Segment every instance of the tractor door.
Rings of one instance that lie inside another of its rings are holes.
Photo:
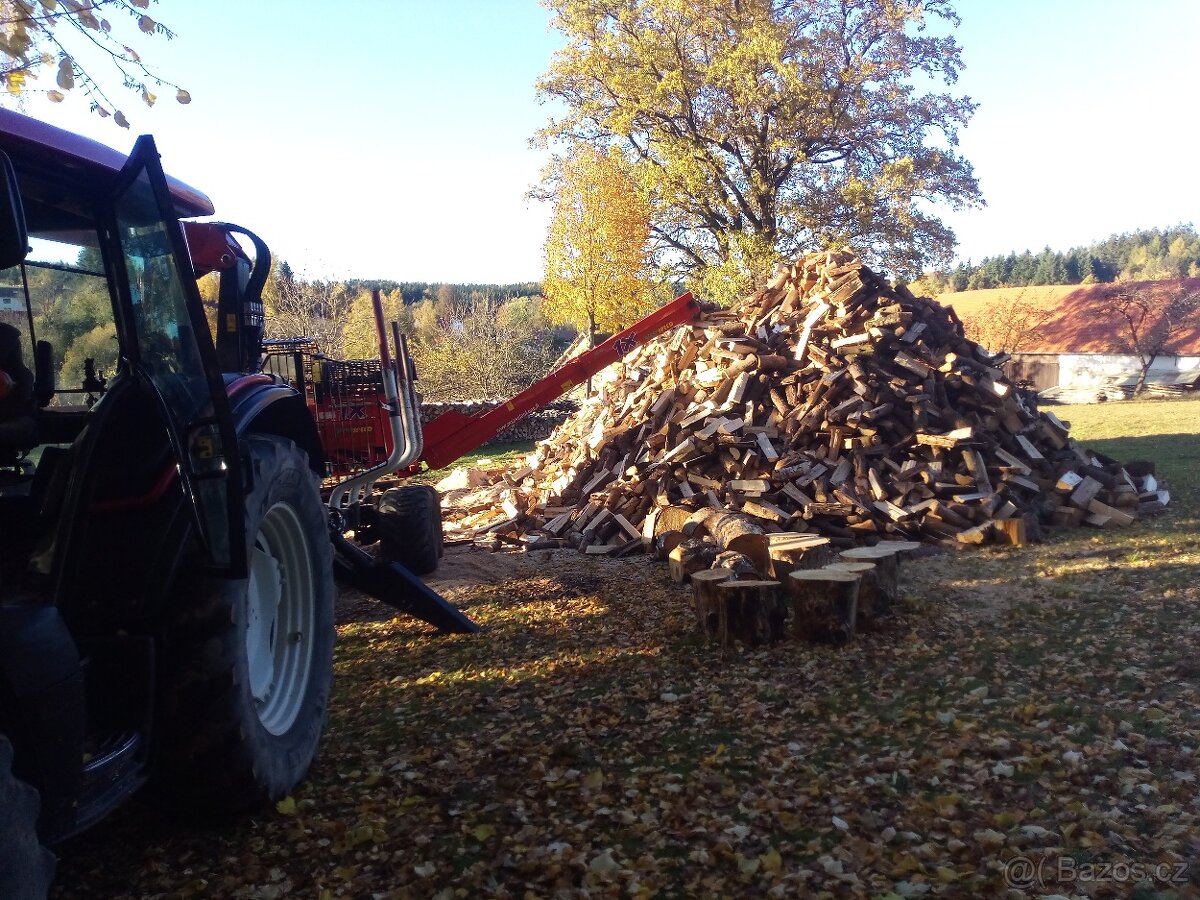
[[[246,570],[241,471],[236,434],[204,311],[154,142],[148,135],[138,140],[119,181],[112,207],[121,260],[114,267],[125,333],[133,337],[129,350],[132,369],[153,387],[168,427],[183,486],[193,508],[200,538],[214,574],[243,578]]]

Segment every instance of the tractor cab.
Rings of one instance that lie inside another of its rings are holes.
[[[31,736],[17,745],[15,768],[41,789],[44,833],[53,839],[83,827],[143,782],[154,710],[155,628],[181,566],[215,577],[240,577],[246,573],[242,469],[230,407],[178,216],[212,213],[205,196],[163,175],[152,139],[141,139],[130,157],[0,109],[0,372],[0,524],[0,734]]]
[[[271,255],[258,236],[234,225],[194,219],[214,213],[208,197],[163,173],[153,139],[140,137],[129,155],[0,108],[0,797],[40,795],[40,803],[0,804],[0,896],[26,896],[25,884],[8,881],[12,860],[43,868],[44,854],[26,852],[31,843],[53,844],[92,824],[144,785],[160,803],[186,813],[229,813],[278,799],[299,784],[316,752],[331,691],[335,570],[353,584],[450,632],[478,628],[402,566],[373,559],[332,526],[344,501],[320,495],[326,456],[302,387],[262,370],[264,311],[261,297]],[[421,450],[412,383],[397,393],[398,368],[381,359],[397,444],[393,466],[410,463]],[[426,509],[403,538],[441,550]],[[371,473],[334,489],[356,497],[370,490]],[[196,279],[216,273],[216,297],[203,301]]]

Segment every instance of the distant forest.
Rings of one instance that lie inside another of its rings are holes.
[[[416,304],[426,299],[437,300],[443,283],[403,282],[380,279],[351,279],[345,282],[350,294],[378,289],[384,293],[399,292],[406,305]],[[539,296],[541,292],[540,282],[505,284],[456,284],[450,285],[458,297],[468,299],[485,299],[495,304],[522,297]]]
[[[1113,236],[1085,247],[1077,247],[1064,252],[1047,247],[1037,254],[1027,250],[1020,254],[1012,252],[1005,256],[986,257],[977,264],[966,263],[947,270],[924,273],[918,285],[932,295],[954,291],[1055,284],[1086,284],[1124,280],[1158,280],[1200,276],[1200,235],[1190,223],[1165,229],[1142,230]]]

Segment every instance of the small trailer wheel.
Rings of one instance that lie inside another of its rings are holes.
[[[385,490],[377,506],[377,522],[381,551],[385,559],[400,563],[418,576],[434,572],[443,553],[440,499],[437,490],[430,485],[411,484]]]

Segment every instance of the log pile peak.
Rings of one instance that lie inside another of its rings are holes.
[[[502,521],[479,511],[459,525],[475,533],[536,547],[571,545],[586,553],[620,555],[654,546],[683,560],[692,549],[692,570],[717,565],[770,575],[771,547],[787,545],[786,534],[809,535],[840,548],[889,540],[966,544],[1036,540],[1043,525],[1125,525],[1168,502],[1150,466],[1128,471],[1114,460],[1082,450],[1052,412],[1041,412],[1000,371],[1004,360],[968,340],[953,310],[889,282],[848,253],[820,253],[779,268],[767,285],[730,309],[713,311],[631,352],[608,373],[599,390],[527,460],[490,489]]]

